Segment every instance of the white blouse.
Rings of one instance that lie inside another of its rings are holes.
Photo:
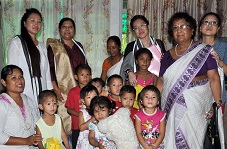
[[[26,118],[24,119],[23,115],[20,109],[20,108],[15,102],[8,94],[4,93],[3,92],[0,96],[0,137],[0,149],[27,149],[34,148],[33,146],[23,145],[13,145],[15,146],[7,145],[3,145],[9,140],[10,136],[26,138],[34,134],[35,134],[35,123],[39,118],[39,114],[36,109],[37,109],[34,104],[30,98],[22,94],[21,95],[23,102],[25,113]]]

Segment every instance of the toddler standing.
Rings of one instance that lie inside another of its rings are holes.
[[[126,85],[122,87],[120,91],[120,101],[123,107],[128,108],[129,108],[130,112],[130,117],[134,125],[135,118],[134,120],[134,116],[138,111],[137,109],[133,108],[133,106],[135,99],[136,95],[136,91],[134,87],[130,85]]]
[[[121,76],[116,74],[115,74],[111,76],[107,79],[107,84],[109,95],[107,96],[108,98],[112,103],[113,100],[116,104],[116,108],[112,110],[114,111],[112,112],[116,112],[116,110],[120,108],[121,106],[122,108],[122,104],[120,102],[120,97],[119,95],[121,87],[122,89],[123,84],[123,80]]]
[[[81,109],[79,115],[78,120],[79,118],[79,126],[80,132],[77,144],[76,149],[93,149],[93,146],[90,145],[88,139],[89,130],[88,129],[88,125],[89,123],[94,121],[96,119],[93,116],[91,117],[88,112],[88,111],[90,107],[90,103],[93,97],[98,96],[98,91],[96,87],[92,85],[88,85],[84,87],[83,87],[80,92],[80,95],[82,99],[84,104],[86,107],[86,109]]]
[[[161,98],[160,91],[153,85],[149,85],[142,89],[141,94],[140,102],[144,108],[135,114],[135,126],[137,137],[139,141],[140,145],[141,148],[150,149],[162,148],[163,147],[162,142],[164,138],[165,134],[166,121],[165,118],[165,113],[159,109],[161,102]]]
[[[99,131],[97,125],[99,121],[106,118],[112,113],[112,109],[114,109],[115,105],[115,104],[110,101],[107,97],[103,96],[95,97],[94,97],[91,102],[89,112],[90,115],[95,117],[96,121],[94,122],[89,123],[89,133],[88,140],[89,138],[89,143],[95,147],[95,149],[116,149],[116,146],[114,142],[107,139],[106,136]]]
[[[57,108],[57,97],[55,93],[53,91],[49,90],[45,90],[41,92],[38,97],[39,99],[38,103],[39,109],[43,112],[41,117],[36,123],[36,134],[41,134],[43,139],[43,141],[42,142],[38,142],[38,146],[40,149],[44,149],[50,146],[52,146],[54,145],[47,141],[50,140],[54,139],[58,141],[58,142],[59,143],[55,144],[57,147],[58,145],[60,149],[62,145],[62,139],[66,148],[66,149],[70,149],[69,143],[67,139],[67,136],[64,129],[63,124],[60,117],[56,113],[55,115]]]

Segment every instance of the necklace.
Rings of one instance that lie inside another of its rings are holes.
[[[182,55],[178,54],[176,48],[177,50],[178,43],[175,47],[175,52],[176,56],[180,57],[181,56],[183,55],[181,54]],[[193,41],[192,39],[191,42],[187,49],[189,49],[189,48],[191,45]]]

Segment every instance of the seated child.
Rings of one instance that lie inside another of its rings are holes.
[[[88,129],[88,125],[89,123],[94,121],[96,119],[93,116],[91,117],[88,112],[88,111],[90,107],[90,103],[93,97],[98,96],[98,91],[96,87],[92,85],[88,85],[84,87],[83,87],[80,92],[80,95],[82,99],[84,104],[86,107],[86,109],[81,109],[79,115],[78,120],[79,118],[79,126],[80,132],[77,144],[76,149],[93,149],[93,146],[90,145],[88,139],[89,130]]]
[[[122,87],[120,91],[120,102],[121,102],[123,107],[128,108],[129,108],[131,115],[130,113],[130,118],[132,119],[133,125],[135,120],[134,117],[134,116],[138,111],[137,109],[133,108],[134,100],[135,102],[136,91],[134,87],[130,85],[126,85]]]
[[[106,96],[105,83],[102,79],[97,77],[98,78],[94,78],[88,83],[92,85],[93,85],[98,89],[99,95],[100,96]]]
[[[72,143],[73,149],[75,149],[77,144],[77,142],[79,135],[80,130],[79,129],[78,122],[78,118],[80,110],[83,106],[81,102],[80,92],[82,88],[88,84],[92,77],[91,72],[91,68],[86,64],[79,64],[81,65],[77,65],[75,69],[75,73],[74,77],[77,82],[77,86],[73,88],[69,91],[67,99],[65,105],[67,109],[67,112],[71,115],[72,123]]]
[[[90,115],[95,117],[96,121],[92,122],[89,123],[89,137],[88,135],[89,143],[96,149],[116,149],[116,146],[114,142],[107,139],[108,138],[104,135],[106,134],[101,133],[98,128],[97,125],[99,121],[106,118],[112,113],[112,109],[115,108],[115,104],[110,101],[107,97],[103,96],[97,96],[93,98],[90,105],[89,113]]]
[[[114,101],[116,104],[116,108],[112,110],[114,111],[112,112],[116,112],[116,110],[120,108],[121,106],[122,108],[122,104],[120,102],[120,97],[119,95],[121,87],[122,89],[123,84],[123,80],[121,76],[116,74],[115,74],[111,76],[107,79],[107,84],[109,95],[106,97],[108,97],[110,101]]]
[[[66,149],[70,149],[69,143],[63,125],[61,118],[56,114],[55,115],[57,108],[57,97],[55,93],[53,91],[49,90],[44,90],[39,94],[38,99],[39,99],[38,104],[39,109],[43,112],[41,117],[36,123],[36,134],[41,134],[43,139],[43,141],[42,142],[38,142],[38,147],[41,149],[46,149],[50,148],[55,145],[56,149],[61,149],[63,145],[62,146],[62,141],[63,141],[66,148]],[[56,144],[52,144],[47,141],[49,140],[54,140]]]

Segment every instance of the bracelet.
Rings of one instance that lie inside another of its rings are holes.
[[[213,110],[211,110],[206,113],[209,115],[211,115],[213,112]]]
[[[132,70],[128,69],[124,72],[127,74]]]
[[[221,59],[219,62],[220,64],[220,61],[222,61],[223,65],[222,66],[219,64],[219,65],[222,69],[224,65],[224,63]]]
[[[156,145],[152,143],[151,146],[157,147],[156,146]]]

